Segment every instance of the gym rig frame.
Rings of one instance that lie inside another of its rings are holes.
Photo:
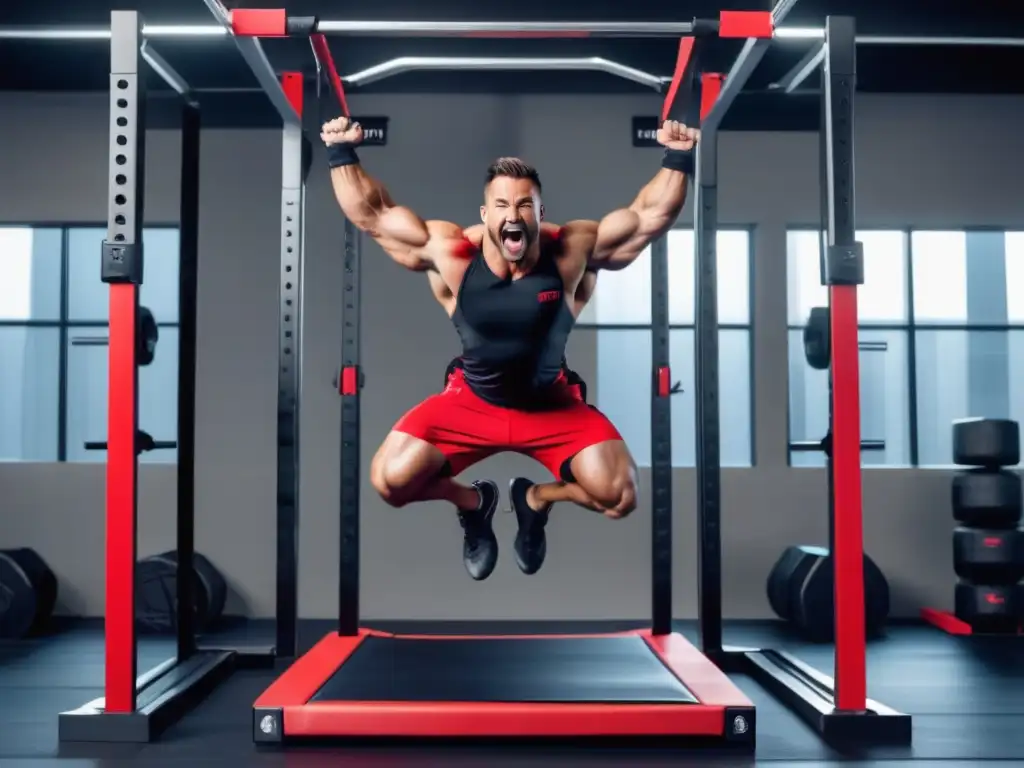
[[[58,716],[60,742],[148,742],[190,710],[237,668],[272,667],[275,649],[227,649],[198,647],[193,610],[195,411],[200,143],[200,109],[187,83],[143,38],[141,17],[134,11],[115,11],[111,13],[110,48],[110,126],[107,235],[102,246],[101,280],[110,285],[106,532],[105,696]],[[137,557],[138,457],[138,366],[136,335],[139,327],[139,292],[144,276],[143,239],[145,168],[146,94],[143,60],[180,96],[181,165],[180,190],[178,433],[176,536],[178,557],[176,579],[176,655],[138,676],[135,613],[135,569]]]
[[[298,72],[277,76],[259,45],[259,36],[314,35],[317,19],[289,19],[284,11],[229,11],[217,0],[203,0],[232,38],[283,120],[279,343],[276,644],[271,650],[199,649],[193,627],[191,570],[194,524],[194,418],[200,118],[188,85],[145,42],[138,12],[114,11],[111,18],[110,150],[108,232],[102,255],[102,280],[110,284],[110,369],[107,484],[107,613],[105,697],[60,716],[60,741],[147,742],[190,709],[237,667],[270,666],[275,658],[295,658],[297,651],[297,575],[304,187],[312,151],[303,133],[303,78]],[[721,120],[772,43],[774,30],[796,2],[781,0],[772,12],[730,17],[747,41],[727,76],[689,76],[702,84],[704,106],[695,182],[697,459],[699,540],[699,641],[702,652],[725,671],[748,673],[831,742],[910,743],[910,718],[866,697],[856,286],[863,283],[863,255],[854,233],[853,113],[856,73],[855,23],[849,17],[826,18],[821,46],[786,78],[792,88],[820,64],[824,69],[820,139],[823,230],[822,283],[829,286],[832,363],[830,371],[832,442],[830,537],[836,565],[836,658],[835,681],[786,653],[767,649],[738,649],[723,645],[717,278],[717,139]],[[177,655],[137,679],[134,616],[134,573],[137,544],[137,366],[135,343],[143,271],[142,242],[145,130],[144,86],[138,70],[144,58],[182,98],[181,273],[180,312]],[[345,226],[342,370],[338,384],[342,396],[341,555],[338,633],[359,631],[359,392],[363,384],[359,351],[359,236],[348,221]],[[652,606],[654,634],[671,632],[672,523],[667,241],[662,237],[652,246],[652,485]],[[636,30],[622,24],[591,30],[592,35],[726,36],[723,20]],[[532,23],[497,25],[467,22],[447,31],[454,36],[487,32],[513,36]],[[326,45],[313,43],[319,72],[326,64],[330,82],[345,109],[344,96]],[[538,29],[559,27],[563,34],[598,25],[537,24]],[[446,34],[442,24],[420,23],[422,34]]]

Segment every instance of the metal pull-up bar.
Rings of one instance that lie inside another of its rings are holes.
[[[491,22],[439,22],[439,28],[427,28],[432,22],[324,21],[317,22],[317,32],[347,36],[388,37],[537,38],[619,38],[676,37],[693,33],[679,30],[692,29],[692,22],[646,22],[634,23],[600,22],[578,23],[520,22],[507,24]],[[1024,47],[1024,37],[877,35],[857,35],[857,45]],[[109,28],[91,27],[50,27],[17,25],[0,28],[0,40],[73,41],[110,41],[111,35]],[[232,34],[226,27],[214,24],[188,24],[184,25],[145,25],[143,38],[221,38]],[[775,27],[773,37],[777,41],[824,40],[824,29],[815,27]],[[656,26],[663,32],[653,33],[644,30]]]
[[[328,21],[309,16],[289,16],[285,9],[236,9],[229,11],[215,11],[215,15],[229,24],[233,33],[240,37],[274,37],[307,36],[315,33],[352,36],[505,38],[576,38],[595,37],[614,38],[679,37],[683,36],[737,38],[772,36],[773,18],[771,13],[759,11],[722,11],[717,19],[696,19],[686,22],[567,22],[413,21]],[[220,0],[205,0],[208,5]]]
[[[410,56],[393,59],[344,77],[342,82],[355,86],[363,86],[389,77],[414,71],[447,71],[454,70],[477,71],[586,71],[603,72],[647,86],[657,91],[661,91],[666,81],[664,77],[656,75],[601,57],[556,58],[546,57],[451,57],[447,56],[427,57]]]

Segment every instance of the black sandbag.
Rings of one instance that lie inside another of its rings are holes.
[[[1024,531],[1017,529],[986,529],[959,527],[954,530],[953,544],[955,573],[961,578],[976,583],[991,585],[1012,585],[1024,578]]]
[[[1005,419],[970,418],[958,420],[953,423],[953,462],[959,465],[993,468],[1017,465],[1020,461],[1020,448],[1019,427],[1016,421]]]
[[[998,634],[1019,635],[1024,621],[1024,584],[1008,585],[980,585],[961,580],[955,587],[955,616],[970,625],[973,631],[980,634]]]
[[[1024,506],[1021,477],[1015,472],[1005,470],[973,469],[957,473],[954,477],[951,488],[953,515],[955,520],[967,526],[985,528],[1016,528],[1021,519]]]
[[[43,632],[51,618],[56,604],[58,589],[56,576],[39,554],[30,548],[0,550],[0,639],[20,639]]]
[[[797,576],[796,571],[805,569],[812,564],[812,560],[804,556],[801,547],[793,545],[787,548],[780,557],[771,571],[767,582],[767,592],[769,603],[775,613],[779,618],[789,621],[792,616],[792,607],[790,603],[790,583],[795,577],[802,581],[806,574]]]
[[[769,578],[769,601],[774,591],[776,596],[772,607],[781,618],[785,619],[798,634],[813,642],[830,642],[834,640],[834,577],[832,559],[827,549],[813,546],[791,546],[784,552]],[[866,631],[869,637],[883,633],[890,607],[890,599],[888,583],[877,565],[865,554],[864,559],[864,591]]]
[[[176,628],[176,593],[177,551],[170,551],[140,560],[136,567],[136,619],[140,630],[160,634],[173,633]],[[209,631],[223,615],[227,592],[226,582],[222,575],[205,556],[199,553],[193,553],[193,587],[195,632]]]

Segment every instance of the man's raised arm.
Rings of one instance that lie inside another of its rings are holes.
[[[409,269],[420,271],[430,269],[436,257],[449,252],[455,242],[462,238],[462,230],[452,223],[440,221],[425,221],[407,207],[396,205],[384,185],[365,171],[354,151],[363,139],[363,127],[342,116],[323,125],[321,137],[326,145],[333,189],[337,200],[345,216],[360,230],[370,235],[395,261]]]
[[[588,267],[592,269],[621,269],[633,262],[650,242],[667,231],[673,225],[685,202],[687,178],[693,171],[693,151],[699,138],[699,130],[674,121],[666,121],[658,132],[658,141],[667,149],[661,168],[628,207],[611,212],[599,222],[578,221],[566,223],[567,238],[591,236],[594,242]]]

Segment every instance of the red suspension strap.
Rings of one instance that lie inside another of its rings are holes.
[[[347,117],[351,116],[348,106],[343,84],[330,51],[326,38],[323,34],[317,33],[310,36],[311,44],[318,59],[325,70],[330,85],[340,105],[343,115]]]

